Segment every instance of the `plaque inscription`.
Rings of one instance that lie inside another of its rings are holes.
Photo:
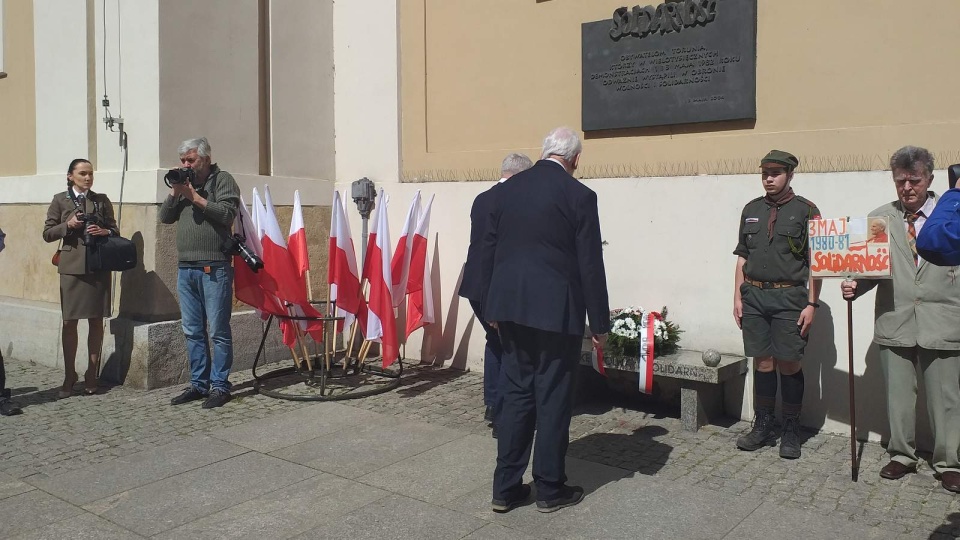
[[[610,19],[582,24],[582,127],[586,131],[756,118],[756,34],[757,0],[679,0],[652,6],[619,7]]]

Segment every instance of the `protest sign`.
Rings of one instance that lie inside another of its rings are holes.
[[[808,225],[808,233],[810,252],[810,266],[812,277],[817,278],[837,277],[842,278],[891,278],[890,251],[887,217],[857,218],[846,217],[841,218],[809,220]]]

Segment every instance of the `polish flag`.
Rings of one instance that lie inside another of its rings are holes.
[[[297,272],[301,279],[303,279],[306,271],[310,269],[307,243],[304,224],[303,215],[299,191],[297,190],[294,195],[294,203],[288,240],[289,251],[294,261]]]
[[[289,315],[302,317],[307,316],[321,318],[321,314],[308,303],[304,279],[298,273],[294,259],[287,247],[286,240],[281,231],[268,185],[264,187],[265,204],[264,212],[259,223],[264,233],[261,241],[263,248],[264,271],[273,278],[276,288],[276,295],[282,300],[293,305],[288,307]],[[294,322],[313,337],[317,341],[323,341],[322,321],[303,321],[281,320],[280,324],[284,337],[284,343],[291,348],[295,345],[296,333],[290,328]]]
[[[391,252],[389,229],[387,217],[387,202],[382,188],[376,204],[377,214],[370,230],[364,264],[363,277],[368,280],[370,287],[367,324],[365,336],[368,341],[380,342],[383,367],[387,367],[399,358],[399,346],[392,300]]]
[[[264,270],[275,282],[277,295],[281,300],[298,305],[307,304],[306,288],[303,281],[298,274],[293,258],[287,248],[286,236],[282,234],[273,204],[269,186],[265,186],[264,190],[265,202],[265,213],[260,225],[264,232],[262,239]]]
[[[264,290],[260,278],[262,274],[254,272],[243,260],[239,255],[233,255],[235,297],[239,300],[255,308],[260,312],[262,318],[266,318],[263,314],[283,315],[285,312],[280,303],[274,295]],[[262,258],[262,249],[260,240],[250,214],[247,210],[245,202],[241,196],[241,203],[233,225],[233,233],[240,235],[248,249]]]
[[[427,241],[429,234],[429,224],[434,197],[432,194],[423,212],[419,217],[415,231],[412,237],[411,248],[411,260],[409,273],[406,333],[407,338],[416,329],[435,322],[435,318],[430,264],[428,257]]]
[[[391,269],[393,293],[393,307],[399,306],[407,292],[412,251],[411,246],[412,241],[411,236],[420,214],[420,205],[421,195],[419,189],[411,202],[399,240],[391,262]]]
[[[360,288],[360,282],[355,250],[345,208],[339,192],[335,190],[332,208],[328,248],[328,272],[327,281],[331,289],[330,302],[335,301],[337,309],[336,316],[345,318],[338,322],[337,331],[342,332],[345,326],[351,326],[354,320],[361,315],[361,308],[365,307]],[[362,328],[366,323],[365,318],[361,316]]]

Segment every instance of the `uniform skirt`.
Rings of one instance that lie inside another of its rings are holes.
[[[107,317],[110,312],[110,272],[95,272],[97,273],[78,275],[60,274],[60,296],[63,320],[74,320]]]

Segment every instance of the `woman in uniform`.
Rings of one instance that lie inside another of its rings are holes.
[[[97,392],[99,363],[104,329],[102,319],[110,314],[110,271],[88,272],[86,244],[98,236],[119,235],[112,205],[106,195],[92,192],[94,175],[91,163],[84,159],[73,159],[68,169],[66,191],[56,194],[48,209],[43,234],[45,242],[60,242],[58,267],[62,316],[62,337],[65,378],[59,393],[60,398],[70,397],[78,377],[75,365],[78,342],[77,322],[86,318],[89,327],[87,336],[88,364],[84,379],[84,392],[89,395]]]

